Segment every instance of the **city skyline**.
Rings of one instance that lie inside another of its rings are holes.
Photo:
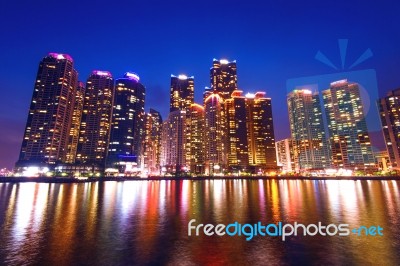
[[[392,117],[384,123],[385,114],[381,112],[382,130],[385,136],[387,151],[374,154],[367,125],[368,99],[361,95],[362,85],[345,79],[329,82],[329,87],[321,88],[321,93],[310,85],[293,89],[287,96],[287,106],[289,114],[291,137],[289,142],[276,141],[272,110],[272,100],[263,92],[245,93],[237,88],[237,66],[235,61],[213,59],[210,75],[211,88],[205,87],[203,95],[203,107],[194,102],[194,78],[181,74],[177,76],[171,74],[170,101],[170,112],[167,119],[162,123],[162,115],[150,107],[150,113],[145,113],[146,87],[141,83],[139,75],[133,72],[127,72],[120,78],[114,79],[110,71],[102,70],[93,70],[87,80],[85,88],[79,80],[72,56],[66,54],[50,53],[40,61],[19,158],[15,165],[15,176],[56,176],[81,177],[171,175],[182,176],[193,175],[232,175],[239,174],[276,175],[280,170],[287,173],[288,165],[294,163],[293,173],[311,173],[317,171],[326,171],[331,168],[353,171],[360,169],[371,171],[380,169],[384,172],[395,166],[390,145],[398,140],[387,140],[385,128],[398,126]],[[293,153],[287,151],[291,141]],[[392,104],[391,113],[396,107]]]
[[[397,265],[400,260],[400,55],[400,0],[340,0],[332,1],[218,0],[186,1],[180,0],[58,1],[38,0],[34,1],[3,1],[0,10],[0,194],[2,200],[0,207],[0,264],[11,265],[263,265],[267,264],[282,265]]]
[[[338,72],[313,59],[318,50],[322,50],[337,66],[340,59],[336,39],[349,38],[348,62],[355,61],[361,52],[370,47],[375,56],[354,69],[374,68],[377,72],[380,94],[385,95],[387,91],[396,89],[400,83],[396,72],[399,68],[400,56],[396,49],[400,44],[399,36],[395,21],[400,5],[394,1],[389,1],[384,5],[373,2],[352,2],[322,3],[315,1],[299,4],[264,2],[229,3],[224,1],[216,3],[205,1],[183,5],[175,1],[155,4],[141,3],[122,5],[113,2],[102,5],[101,1],[95,6],[71,1],[71,5],[35,3],[7,3],[2,18],[6,38],[1,44],[3,61],[0,82],[4,94],[0,101],[0,146],[0,167],[11,167],[17,158],[38,61],[50,51],[66,53],[72,55],[81,80],[85,80],[93,69],[106,69],[117,76],[128,71],[137,72],[146,86],[149,102],[145,108],[153,107],[159,111],[163,117],[167,117],[168,101],[162,100],[168,96],[169,77],[171,73],[192,75],[196,78],[195,102],[201,102],[204,86],[209,86],[209,62],[214,58],[224,58],[238,61],[238,89],[251,92],[264,91],[274,100],[273,113],[280,115],[279,123],[275,124],[277,141],[290,135],[287,111],[284,104],[286,100],[285,82],[289,78]],[[107,12],[109,16],[108,23],[104,23],[99,16],[94,16],[90,23],[73,18],[86,15],[86,9],[96,13]],[[100,42],[93,40],[106,30],[117,36],[122,36],[128,45],[120,45],[111,38]],[[59,14],[65,18],[54,24],[42,19],[42,14]],[[231,20],[231,26],[220,31],[216,25]],[[19,17],[11,16],[13,10],[18,10]],[[242,15],[246,16],[246,20],[236,19]],[[129,10],[139,10],[133,16]],[[180,15],[171,17],[177,11]]]
[[[93,70],[86,82],[86,87],[79,81],[72,57],[68,54],[50,53],[40,61],[19,159],[15,165],[18,176],[33,165],[40,167],[38,172],[47,171],[48,166],[55,165],[56,172],[67,172],[68,176],[81,173],[95,175],[124,173],[130,175],[151,173],[151,168],[145,168],[145,140],[150,138],[144,134],[151,131],[146,124],[145,101],[145,87],[136,73],[127,72],[120,78],[114,79],[110,71]],[[200,167],[198,174],[213,174],[225,172],[246,171],[254,172],[256,166],[260,173],[277,169],[277,160],[280,156],[276,144],[272,113],[271,98],[265,98],[266,92],[248,93],[244,96],[242,91],[237,89],[237,62],[214,58],[210,72],[211,88],[205,87],[203,95],[204,120],[200,126],[197,116],[193,116],[194,94],[194,77],[171,75],[170,100],[170,112],[167,119],[158,131],[160,146],[149,149],[161,150],[159,159],[153,153],[153,160],[160,160],[159,169],[152,173],[188,172]],[[377,160],[374,156],[364,113],[367,108],[363,102],[358,84],[345,79],[331,82],[329,88],[322,91],[323,105],[327,121],[323,120],[319,92],[308,89],[295,89],[286,96],[294,151],[295,170],[326,168],[331,166],[351,168],[369,166],[373,169]],[[192,145],[202,141],[198,134],[199,126],[205,129],[203,150],[193,153]],[[206,159],[200,164],[192,165],[193,157]],[[324,134],[326,125],[330,134]],[[331,147],[327,151],[328,141]]]
[[[201,89],[195,89],[194,82],[195,77],[193,76],[188,77],[184,74],[180,74],[177,76],[171,73],[171,82],[170,97],[170,101],[174,99],[173,90],[173,82],[179,81],[180,82],[184,81],[185,82],[190,81],[189,86],[191,93],[185,97],[189,97],[186,103],[182,103],[182,107],[191,105],[196,102],[193,97],[194,92]],[[237,70],[236,60],[229,61],[224,58],[218,60],[214,58],[213,61],[213,65],[210,69],[210,74],[213,75],[213,71],[215,74],[215,70],[216,63],[219,67],[221,66],[234,64],[234,72],[233,77],[236,83],[237,79],[236,68]],[[209,81],[211,82],[210,87],[205,86],[203,93],[203,102],[207,96],[212,92],[213,82],[213,78]],[[90,75],[89,78],[95,74],[100,72],[100,76],[110,76],[112,79],[112,75],[110,71],[103,71],[93,70]],[[127,72],[120,78],[116,78],[116,80],[121,79],[127,78],[126,76],[127,74],[135,76],[135,79],[139,80],[139,76],[133,72]],[[84,88],[79,88],[79,85],[83,85],[81,81],[77,81],[77,91],[76,100],[79,101],[81,97],[79,94],[79,89],[84,90]],[[373,136],[372,139],[375,137],[375,141],[373,141],[373,145],[377,142],[379,146],[379,140],[376,142],[376,138],[382,140],[383,140],[382,133],[379,131],[377,135]],[[66,54],[54,53],[49,53],[49,55],[53,55],[58,56],[62,55],[66,56],[72,60],[74,60],[70,56]],[[72,126],[71,127],[70,138],[76,137],[73,132],[77,130]],[[68,150],[66,154],[67,158],[72,158],[71,151]],[[73,143],[69,143],[71,147],[68,146],[67,149],[75,148],[76,150],[79,146],[79,142],[77,147],[73,147]],[[145,110],[154,109],[154,106],[150,106],[147,104]],[[232,93],[237,86],[235,82],[231,89]],[[75,113],[75,106],[70,110],[74,110],[73,111],[72,119],[74,119]],[[172,106],[172,102],[170,102],[170,110],[173,110]],[[70,163],[73,161],[67,159],[65,162]],[[188,158],[190,151],[188,149],[187,154]],[[183,109],[190,109],[188,106]],[[220,95],[225,95],[223,91]],[[229,73],[222,72],[224,75]],[[282,138],[275,140],[284,140]],[[229,87],[230,85],[226,83],[227,86]],[[377,100],[376,98],[371,100]],[[289,121],[290,119],[290,113],[289,115]],[[128,77],[131,79],[133,77]],[[253,93],[248,93],[251,95]],[[170,116],[168,114],[166,117]],[[368,132],[371,134],[372,132]],[[143,159],[141,162],[143,163]],[[81,77],[78,78],[81,79]],[[117,84],[114,85],[117,86]],[[290,128],[290,122],[289,125]],[[230,93],[226,94],[227,95]],[[290,137],[290,132],[289,135]],[[381,148],[382,149],[383,145]]]

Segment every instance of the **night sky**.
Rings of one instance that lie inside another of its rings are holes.
[[[317,51],[323,52],[335,65],[340,66],[338,39],[348,39],[348,48],[345,69],[370,47],[374,56],[351,70],[376,69],[380,96],[384,95],[387,91],[400,87],[400,1],[394,1],[314,1],[208,1],[91,1],[39,1],[3,1],[0,5],[0,68],[0,167],[12,167],[18,156],[39,61],[49,52],[67,53],[73,56],[80,80],[85,81],[92,70],[109,70],[116,79],[129,70],[139,74],[142,82],[146,87],[146,111],[151,107],[160,111],[165,119],[169,106],[169,83],[171,74],[185,74],[195,76],[195,101],[201,103],[204,87],[209,85],[209,71],[213,58],[237,60],[239,88],[247,92],[265,91],[272,100],[276,139],[290,137],[286,100],[286,80],[294,78],[335,73],[342,70],[335,70],[314,59]]]

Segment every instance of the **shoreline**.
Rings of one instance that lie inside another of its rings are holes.
[[[351,180],[355,181],[359,180],[380,181],[391,180],[400,181],[400,176],[349,176],[319,177],[297,176],[240,176],[242,177],[234,176],[209,176],[193,177],[188,176],[184,177],[149,177],[145,178],[135,177],[99,177],[87,179],[59,178],[57,177],[0,177],[0,183],[25,183],[29,182],[42,183],[83,183],[98,182],[115,181],[119,182],[130,181],[173,181],[192,180],[196,181],[211,180],[310,180],[314,181],[337,180]]]

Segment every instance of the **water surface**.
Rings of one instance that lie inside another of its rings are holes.
[[[67,184],[25,183],[16,184],[6,183],[0,184],[0,264],[15,265],[27,264],[46,265],[131,265],[154,264],[185,265],[214,264],[244,265],[327,264],[366,264],[397,265],[400,260],[400,181],[358,181],[336,180],[322,181],[300,180],[243,180],[165,181],[137,181]],[[254,223],[260,221],[265,224],[281,222],[288,223],[299,222],[305,224],[316,223],[331,224],[347,223],[351,227],[379,225],[384,228],[384,235],[375,237],[351,235],[344,237],[302,236],[290,237],[284,242],[278,237],[267,237],[257,236],[247,242],[243,236],[188,236],[187,227],[190,219],[196,219],[196,223],[228,224],[233,222]]]

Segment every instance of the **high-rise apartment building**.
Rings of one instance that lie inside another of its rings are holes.
[[[204,107],[198,104],[192,104],[190,111],[190,118],[189,116],[190,124],[190,172],[196,174],[203,174],[205,165],[204,154],[205,145],[204,140],[205,133],[204,130]]]
[[[220,173],[225,170],[225,168],[227,165],[226,136],[226,127],[225,129],[226,121],[225,122],[226,117],[224,109],[224,99],[220,96],[218,92],[214,91],[213,93],[208,96],[205,100],[204,106],[205,114],[205,139],[204,137],[205,145],[205,173],[208,174]]]
[[[107,71],[102,71],[94,70],[87,80],[83,108],[76,161],[82,164],[86,164],[95,165],[100,167],[104,167],[108,148],[111,125],[111,120],[113,103],[114,89],[114,82],[111,73]]]
[[[392,167],[396,168],[400,167],[400,88],[389,92],[386,97],[384,97],[378,100],[378,105],[383,134],[388,154],[389,159]]]
[[[66,163],[70,164],[75,163],[75,160],[77,151],[79,136],[79,132],[82,114],[85,92],[85,84],[79,81],[76,89],[75,100],[74,104],[70,130],[68,143],[67,152]]]
[[[254,94],[249,93],[244,96],[242,91],[236,89],[232,94],[230,99],[225,100],[227,122],[226,123],[228,128],[227,133],[228,164],[231,169],[246,170],[252,170],[248,168],[258,167],[257,172],[262,168],[262,170],[273,169],[277,168],[276,159],[274,129],[273,125],[271,99],[266,97],[264,92],[258,92]]]
[[[170,112],[180,110],[184,110],[188,113],[191,106],[194,102],[194,76],[189,77],[185,75],[181,75],[177,76],[171,75],[170,98]]]
[[[246,93],[246,102],[247,122],[248,134],[249,156],[249,164],[253,166],[262,167],[268,170],[276,169],[277,165],[276,160],[275,141],[272,111],[271,98],[265,97],[265,92],[258,92],[254,94]]]
[[[150,108],[149,113],[146,113],[145,120],[145,129],[144,152],[144,162],[143,169],[150,175],[159,175],[161,170],[160,166],[161,152],[161,141],[162,123],[162,119],[161,114],[157,111]]]
[[[295,170],[297,171],[307,169],[319,169],[327,167],[330,165],[329,150],[324,128],[321,105],[319,95],[316,91],[314,94],[311,90],[303,89],[295,90],[288,94],[287,100],[288,106],[291,136],[295,153]]]
[[[50,53],[40,61],[33,92],[20,153],[19,160],[16,164],[16,169],[27,165],[38,164],[54,164],[58,162],[64,162],[67,160],[68,142],[70,131],[77,86],[77,72],[74,68],[74,63],[72,58],[66,54]]]
[[[210,70],[210,78],[211,88],[213,91],[217,91],[221,95],[224,100],[229,98],[235,89],[236,91],[238,87],[237,80],[237,70],[236,61],[229,61],[225,59],[218,60],[214,58],[213,64]]]
[[[230,98],[225,101],[226,112],[227,138],[227,147],[228,164],[231,170],[245,170],[249,165],[249,155],[248,132],[248,123],[247,119],[248,115],[251,115],[247,111],[246,97],[242,94],[243,92],[236,89],[232,94]]]
[[[357,83],[351,83],[346,80],[339,80],[330,84],[330,88],[323,92],[323,98],[328,127],[332,154],[332,162],[335,167],[352,168],[371,168],[375,166],[375,161],[369,136],[361,97],[359,87]]]
[[[185,111],[186,115],[185,124],[185,148],[185,158],[189,159],[191,151],[190,144],[191,146],[191,139],[190,110],[193,103],[194,105],[194,76],[189,77],[181,74],[177,76],[171,75],[170,100],[170,112],[181,110]]]
[[[107,166],[113,168],[118,168],[120,173],[131,172],[134,168],[138,168],[141,163],[141,158],[143,151],[143,143],[145,135],[145,113],[144,109],[145,101],[145,87],[140,83],[140,79],[138,75],[131,72],[126,72],[122,78],[115,79],[115,88],[110,138],[107,161]]]
[[[188,170],[188,161],[186,149],[186,129],[187,121],[186,123],[187,116],[186,111],[182,110],[178,110],[170,113],[166,121],[164,121],[162,126],[161,145],[161,165],[166,172],[179,174]]]
[[[279,167],[282,167],[282,171],[287,172],[292,172],[295,170],[294,157],[294,151],[293,142],[291,138],[287,138],[279,141],[276,141],[276,149],[277,163]]]

